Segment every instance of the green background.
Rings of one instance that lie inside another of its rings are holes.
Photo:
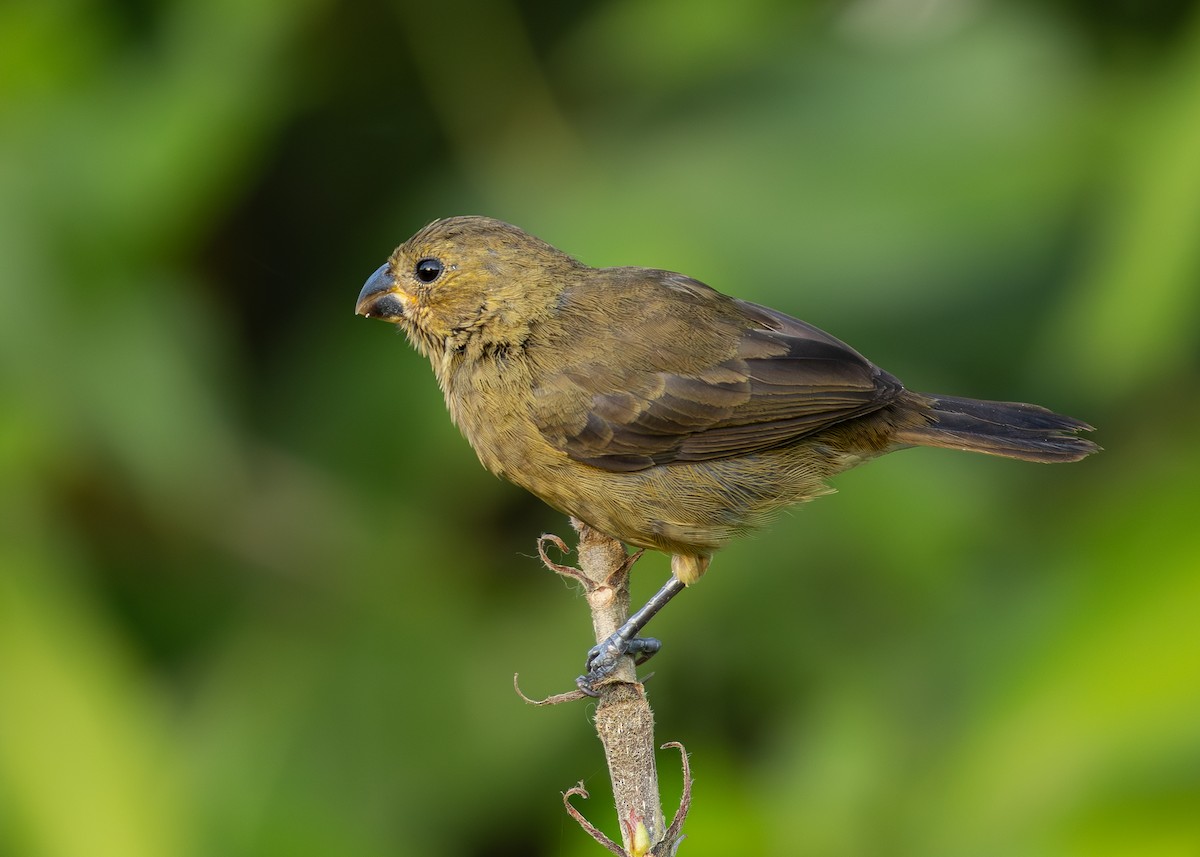
[[[569,530],[560,516],[484,471],[450,423],[428,366],[387,326],[353,317],[358,288],[395,245],[434,217],[480,212],[514,222],[591,264],[671,267],[830,329],[918,390],[1035,401],[1095,423],[1103,455],[1055,469],[933,450],[905,451],[838,478],[839,491],[719,554],[709,575],[653,623],[665,645],[649,687],[660,740],[681,740],[693,754],[695,802],[682,854],[850,855],[1194,855],[1200,852],[1200,567],[1197,557],[1200,271],[1200,17],[1189,3],[860,0],[854,3],[664,0],[564,3],[9,0],[0,16],[0,854],[19,857],[599,854],[561,808],[558,793],[582,778],[594,794],[585,811],[616,837],[601,754],[584,704],[534,710],[513,694],[512,674],[533,697],[569,689],[591,639],[584,601],[535,561],[536,535]],[[663,556],[646,557],[636,571],[635,597],[648,596],[668,573]],[[668,815],[680,788],[676,756],[660,757]]]

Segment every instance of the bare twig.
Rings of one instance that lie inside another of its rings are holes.
[[[684,754],[684,799],[669,829],[664,821],[658,789],[652,715],[642,683],[637,680],[633,659],[626,656],[606,678],[595,686],[599,700],[595,715],[595,726],[605,750],[624,847],[620,847],[591,824],[568,801],[573,795],[588,797],[582,783],[563,794],[568,813],[599,843],[621,857],[642,857],[674,854],[682,838],[680,831],[690,803],[691,777]],[[567,547],[556,535],[543,535],[538,543],[539,555],[548,568],[582,584],[591,613],[596,642],[606,640],[628,618],[630,603],[628,581],[630,568],[642,553],[627,555],[623,544],[572,518],[571,524],[579,534],[578,553],[579,569],[550,561],[545,550],[547,543],[567,554]],[[514,685],[524,701],[540,705],[559,704],[585,696],[578,690],[535,701],[522,694],[514,676]]]

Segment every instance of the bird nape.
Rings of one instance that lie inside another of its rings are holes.
[[[911,446],[943,447],[1038,462],[1074,462],[1100,449],[1080,434],[1091,426],[1035,405],[916,393],[841,341],[805,322],[770,308],[735,299],[676,272],[636,267],[592,268],[514,226],[487,217],[467,216],[434,221],[396,249],[360,290],[356,313],[398,324],[431,363],[452,418],[489,471],[527,489],[553,507],[626,544],[670,553],[673,577],[621,629],[590,651],[578,686],[592,693],[625,654],[649,657],[658,645],[637,635],[662,605],[705,572],[714,551],[783,508],[828,493],[828,477],[882,454]]]

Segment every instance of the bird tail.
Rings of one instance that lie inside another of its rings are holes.
[[[1034,462],[1052,463],[1076,461],[1101,449],[1096,443],[1077,435],[1082,431],[1091,431],[1092,427],[1086,423],[1031,404],[987,401],[964,398],[926,394],[916,397],[923,400],[922,410],[928,422],[924,425],[908,426],[900,430],[894,438],[901,444],[947,448],[978,452]]]

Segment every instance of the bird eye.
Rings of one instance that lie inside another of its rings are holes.
[[[423,283],[431,283],[438,278],[444,269],[443,263],[439,260],[435,258],[426,258],[420,260],[417,264],[415,270],[416,277]]]

